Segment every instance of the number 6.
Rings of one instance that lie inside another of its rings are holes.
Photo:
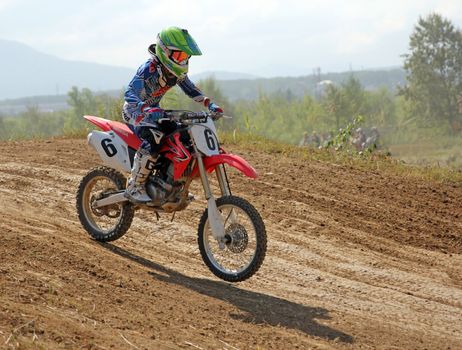
[[[212,131],[209,129],[205,129],[204,132],[204,134],[207,145],[208,148],[213,151],[214,150],[216,149],[216,146]]]
[[[107,138],[101,141],[101,145],[108,157],[112,157],[117,154],[117,150],[115,146],[110,142],[112,142],[111,139]]]

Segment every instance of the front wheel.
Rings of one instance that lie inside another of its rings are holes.
[[[231,282],[237,282],[245,280],[251,277],[260,267],[265,257],[267,240],[265,227],[262,219],[257,210],[247,201],[239,197],[233,196],[226,196],[218,199],[216,202],[218,209],[222,216],[225,228],[225,246],[220,248],[219,244],[213,236],[208,220],[208,210],[206,209],[203,214],[200,221],[198,231],[198,242],[201,255],[205,263],[215,275],[224,280]]]
[[[125,234],[131,225],[134,215],[134,206],[129,202],[114,204],[99,208],[95,208],[94,204],[96,201],[114,193],[125,189],[126,178],[119,172],[111,168],[102,166],[93,169],[87,173],[80,183],[76,198],[76,205],[80,221],[82,225],[92,238],[98,241],[104,242],[116,240]]]

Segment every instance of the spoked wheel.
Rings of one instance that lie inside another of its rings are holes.
[[[96,240],[104,242],[116,240],[125,234],[130,226],[134,216],[134,207],[130,202],[126,202],[115,204],[100,208],[95,208],[94,203],[99,200],[111,194],[125,189],[126,178],[117,171],[111,168],[103,167],[98,167],[90,171],[82,180],[79,186],[76,201],[77,210],[80,221],[88,233]]]
[[[213,236],[208,219],[208,212],[206,208],[201,218],[198,230],[198,241],[200,252],[205,263],[215,275],[224,280],[232,282],[237,282],[242,281],[252,276],[260,267],[265,257],[267,240],[265,226],[257,210],[248,202],[240,197],[230,196],[220,197],[216,202],[217,206],[225,224],[225,245],[221,247]]]

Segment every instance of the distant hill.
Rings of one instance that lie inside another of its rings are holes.
[[[15,98],[27,96],[66,94],[72,86],[86,87],[96,91],[115,89],[122,89],[127,83],[134,73],[134,69],[85,62],[65,60],[38,51],[26,45],[17,42],[0,39],[0,75],[1,79],[0,90],[0,99]]]
[[[132,77],[134,70],[129,68],[111,66],[93,63],[65,60],[39,52],[21,43],[0,39],[0,75],[1,79],[0,90],[0,113],[6,115],[16,114],[25,110],[27,106],[37,106],[42,110],[57,110],[67,108],[67,93],[72,86],[85,87],[97,92],[107,92],[118,95],[123,87]],[[366,70],[295,77],[285,77],[263,78],[243,73],[219,71],[210,71],[190,76],[195,83],[210,77],[214,78],[225,96],[232,100],[257,98],[260,92],[271,93],[279,93],[297,97],[309,94],[316,97],[318,82],[327,80],[339,85],[351,75],[355,76],[366,90],[372,90],[382,87],[395,91],[398,85],[406,85],[405,71],[401,68],[383,68],[385,69]]]
[[[392,91],[396,91],[398,85],[404,86],[406,84],[405,71],[400,68],[393,68],[393,69],[358,71],[338,73],[330,73],[319,76],[288,77],[226,80],[215,80],[218,86],[225,96],[229,98],[231,101],[239,99],[256,99],[261,92],[270,93],[279,93],[288,96],[292,96],[299,97],[308,94],[315,96],[320,91],[316,89],[320,81],[329,81],[335,84],[340,84],[352,75],[357,78],[365,89],[372,90],[382,87],[386,87]],[[13,99],[0,100],[0,114],[9,115],[13,115],[24,111],[29,106],[37,106],[43,111],[48,111],[64,109],[68,108],[66,94],[28,97]],[[120,94],[120,90],[102,91],[116,97]],[[191,77],[196,83],[200,82],[200,75],[195,75]],[[204,75],[202,79],[210,77],[209,75]]]
[[[51,112],[69,109],[68,100],[68,95],[67,94],[51,95],[46,95],[32,96],[10,99],[0,100],[0,116],[13,116],[26,111],[30,107],[38,107],[39,110],[43,112]],[[98,92],[95,94],[104,94],[113,97],[119,97],[124,90],[120,89],[118,90],[107,90]]]
[[[255,75],[237,72],[221,71],[208,71],[197,74],[194,74],[189,77],[194,81],[196,81],[203,80],[208,78],[212,78],[216,80],[251,80],[260,78],[261,77]]]
[[[362,86],[367,90],[374,90],[382,87],[386,87],[392,91],[396,91],[398,86],[404,86],[406,83],[406,76],[405,71],[401,68],[391,68],[389,69],[381,69],[322,74],[318,76],[312,75],[297,77],[286,77],[247,79],[229,80],[218,80],[217,83],[222,92],[232,100],[241,99],[253,99],[257,98],[260,92],[288,94],[299,97],[307,94],[315,96],[317,91],[318,82],[329,80],[335,84],[340,84],[346,80],[352,75],[359,80]]]

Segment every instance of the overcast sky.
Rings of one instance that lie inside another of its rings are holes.
[[[194,57],[190,63],[190,72],[194,74],[210,70],[222,70],[247,73],[263,76],[309,75],[315,67],[321,67],[323,72],[352,70],[402,65],[402,53],[407,52],[409,37],[419,17],[436,11],[449,19],[458,27],[462,28],[462,0],[272,0],[233,0],[229,1],[189,0],[0,0],[0,38],[19,41],[43,52],[67,59],[88,61],[136,68],[147,58],[147,45],[154,41],[157,33],[164,27],[174,25],[187,28],[197,42],[203,53],[202,57]]]

